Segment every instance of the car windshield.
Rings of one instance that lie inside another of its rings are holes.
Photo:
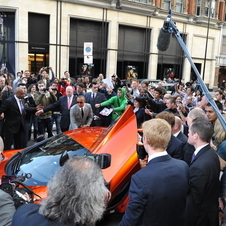
[[[22,153],[19,166],[18,165],[17,176],[21,176],[23,174],[27,173],[31,174],[31,178],[26,180],[24,183],[29,186],[46,185],[47,183],[61,166],[60,162],[62,158],[62,154],[67,153],[69,158],[75,155],[82,155],[90,153],[89,151],[80,144],[71,138],[64,134],[60,134],[51,138],[46,141],[40,143],[40,145],[33,145],[35,146],[26,152],[26,148]],[[19,161],[16,158],[15,161]]]

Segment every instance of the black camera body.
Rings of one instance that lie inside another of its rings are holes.
[[[46,88],[42,88],[44,89],[39,90],[45,92],[49,90]]]
[[[30,174],[26,174],[23,176],[18,176],[20,177],[15,176],[3,175],[2,178],[2,184],[0,185],[0,189],[9,194],[12,198],[13,199],[15,208],[17,208],[23,204],[32,203],[34,202],[34,194],[40,198],[42,198],[41,197],[34,193],[32,190],[22,183],[25,179],[26,178],[30,178],[31,176]],[[30,198],[29,201],[23,194],[27,193]]]

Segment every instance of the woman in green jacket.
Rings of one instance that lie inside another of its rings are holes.
[[[106,106],[111,105],[113,106],[112,111],[113,109],[112,116],[112,120],[116,120],[119,116],[121,116],[126,108],[127,104],[126,91],[124,88],[118,88],[117,92],[117,96],[114,96],[110,98],[110,99],[99,104],[96,104],[95,107],[98,108],[102,106]]]

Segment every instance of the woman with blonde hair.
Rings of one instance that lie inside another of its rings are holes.
[[[214,141],[213,142],[216,147],[216,151],[219,156],[225,161],[226,161],[226,133],[223,128],[219,120],[220,119],[217,119],[214,125],[214,132],[213,137]],[[223,115],[225,119],[226,119],[226,115]]]
[[[214,126],[213,143],[216,149],[216,153],[217,153],[219,158],[221,169],[223,172],[223,174],[221,178],[221,194],[219,200],[219,220],[220,225],[225,226],[226,226],[226,207],[225,209],[226,201],[226,156],[226,133],[222,126],[218,118],[215,122]],[[223,116],[226,120],[226,115],[224,115]]]

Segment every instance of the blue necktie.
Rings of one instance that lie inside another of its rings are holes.
[[[193,152],[192,158],[191,160],[191,164],[192,163],[196,156]]]
[[[22,100],[20,98],[19,103],[20,101],[20,107],[21,113],[23,116],[24,112],[24,106]]]

